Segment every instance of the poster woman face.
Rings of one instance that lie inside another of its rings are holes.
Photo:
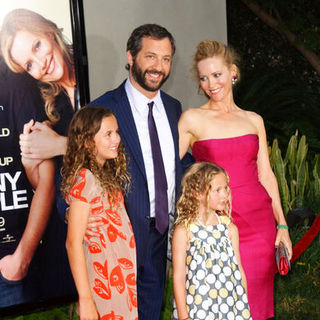
[[[65,64],[61,50],[51,33],[35,34],[25,30],[22,30],[17,32],[14,38],[11,49],[11,58],[33,77],[38,80],[45,82],[62,82],[66,76],[67,72],[65,72]]]

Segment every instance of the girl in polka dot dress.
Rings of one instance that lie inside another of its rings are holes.
[[[187,172],[182,181],[182,193],[177,204],[177,216],[172,241],[173,283],[175,300],[173,314],[173,319],[184,320],[195,319],[252,320],[247,299],[246,288],[246,278],[241,263],[239,249],[239,239],[237,227],[230,220],[231,204],[231,197],[228,185],[228,177],[225,171],[213,163],[200,162],[192,165]]]

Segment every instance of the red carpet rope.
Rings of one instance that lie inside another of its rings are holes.
[[[293,248],[293,255],[291,261],[292,264],[296,259],[298,259],[303,252],[307,249],[317,235],[320,229],[320,214],[318,214],[315,219],[311,227],[310,228]],[[276,270],[277,274],[278,270]]]

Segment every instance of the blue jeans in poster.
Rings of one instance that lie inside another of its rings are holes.
[[[25,303],[34,302],[38,300],[40,291],[39,286],[39,274],[40,276],[39,267],[33,260],[28,271],[28,275],[24,279],[17,281],[11,281],[4,278],[0,272],[0,308],[2,308]]]

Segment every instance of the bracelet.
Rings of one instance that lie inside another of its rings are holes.
[[[277,225],[276,229],[283,229],[287,230],[290,228],[286,225],[278,224],[280,225]]]

